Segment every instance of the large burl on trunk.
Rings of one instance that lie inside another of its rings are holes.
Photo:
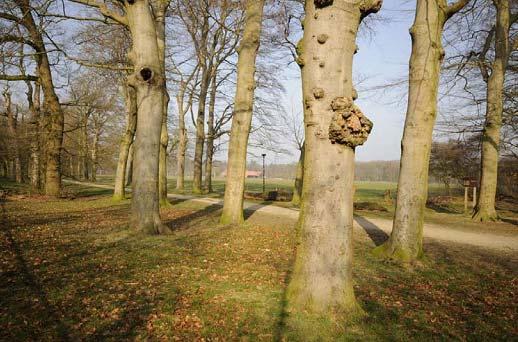
[[[304,99],[305,145],[304,176],[295,268],[288,289],[288,325],[291,330],[306,331],[307,318],[332,324],[349,319],[361,312],[354,295],[352,273],[353,194],[355,148],[365,142],[372,128],[372,123],[354,103],[355,94],[352,82],[353,57],[356,50],[356,37],[360,22],[367,15],[380,9],[382,1],[360,1],[348,0],[320,1],[306,1],[306,15],[303,40],[298,46],[298,62],[302,69],[303,95]]]

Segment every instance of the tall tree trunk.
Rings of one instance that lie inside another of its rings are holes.
[[[495,207],[498,173],[499,152],[500,142],[500,132],[502,125],[503,101],[503,92],[506,70],[510,53],[509,35],[510,25],[510,13],[509,0],[493,0],[494,5],[497,13],[496,17],[495,36],[495,58],[491,68],[491,74],[489,77],[487,85],[487,94],[486,117],[482,139],[481,169],[480,188],[477,204],[473,217],[474,220],[483,222],[490,221],[494,221],[498,219],[497,213]]]
[[[185,117],[186,111],[184,111],[184,98],[183,96],[185,91],[180,90],[180,91],[177,97],[177,102],[179,114],[178,129],[178,136],[177,159],[177,179],[176,190],[180,191],[184,191],[185,167],[186,154],[187,142],[187,131],[185,123]],[[186,87],[187,85],[182,83],[181,87]]]
[[[88,133],[88,121],[90,113],[82,113],[80,125],[80,146],[79,150],[80,156],[80,165],[78,170],[79,172],[79,178],[83,180],[90,180],[89,173],[89,157],[88,159],[89,154]]]
[[[402,144],[402,149],[396,206],[392,232],[388,241],[375,249],[374,253],[379,256],[405,262],[410,262],[422,256],[424,210],[428,194],[428,174],[433,132],[437,111],[437,97],[441,65],[444,55],[444,50],[442,46],[442,34],[445,22],[458,10],[468,2],[464,1],[448,6],[445,0],[417,0],[415,19],[410,31],[412,39],[412,49],[409,68],[409,87],[408,104]]]
[[[128,162],[128,158],[131,158],[130,151],[130,146],[132,145],[135,133],[137,122],[137,115],[136,94],[134,89],[126,84],[124,87],[126,116],[126,130],[121,140],[115,180],[115,185],[113,198],[116,202],[125,199],[126,196],[125,191],[127,177],[126,177]]]
[[[256,68],[255,64],[260,42],[261,30],[264,5],[264,0],[247,1],[245,24],[243,37],[238,50],[238,71],[234,109],[229,146],[228,160],[223,210],[220,223],[227,224],[240,224],[244,222],[243,211],[243,200],[245,183],[247,148],[252,119],[254,103],[255,77]]]
[[[379,10],[382,1],[361,1],[347,0],[321,1],[306,1],[306,15],[303,38],[298,62],[302,67],[305,133],[305,157],[303,191],[300,215],[296,262],[287,295],[290,317],[304,316],[330,322],[343,321],[361,312],[354,296],[352,274],[352,261],[354,174],[355,147],[365,143],[373,125],[353,102],[352,67],[356,44],[357,31],[362,17]],[[288,324],[295,330],[303,329],[295,319]]]
[[[194,161],[193,180],[193,187],[192,192],[198,194],[202,192],[202,178],[203,152],[205,141],[205,120],[206,102],[211,78],[212,62],[208,62],[208,50],[207,45],[209,29],[209,23],[208,12],[204,15],[199,46],[200,46],[200,51],[198,51],[198,61],[200,65],[201,73],[200,93],[198,99],[198,112],[196,122],[196,135]]]
[[[40,139],[40,86],[38,82],[35,83],[34,92],[30,82],[28,82],[28,92],[27,94],[29,102],[29,108],[31,112],[30,131],[31,136],[30,143],[30,178],[32,187],[36,189],[41,189],[40,170],[40,159],[41,150],[39,145]]]
[[[198,106],[198,113],[196,123],[196,133],[195,150],[194,159],[193,182],[193,193],[198,194],[202,192],[202,178],[203,152],[205,141],[205,120],[206,102],[210,80],[209,72],[209,68],[205,66],[202,66],[202,81],[200,87],[200,92]]]
[[[303,145],[300,151],[300,155],[299,160],[297,164],[296,176],[294,184],[293,193],[292,204],[296,206],[299,206],[301,202],[303,185],[304,169],[304,157],[305,149],[304,145]]]
[[[160,140],[159,163],[159,201],[161,206],[170,206],[167,195],[168,195],[167,172],[167,151],[169,139],[167,123],[168,119],[168,115],[169,95],[167,91],[167,85],[164,83],[163,111],[162,116],[162,122]],[[159,56],[161,67],[161,72],[165,83],[166,81],[165,48],[166,40],[166,29],[165,25],[166,11],[170,0],[159,0],[155,6],[156,20],[157,42],[159,50]]]
[[[215,130],[214,126],[215,108],[216,99],[218,83],[217,85],[217,70],[214,69],[211,82],[211,89],[209,103],[209,108],[207,124],[206,154],[205,163],[205,182],[204,187],[206,192],[211,193],[213,192],[212,181],[213,157],[214,153],[214,142]]]
[[[20,0],[16,2],[24,15],[21,22],[26,29],[36,51],[35,58],[37,65],[39,79],[44,96],[44,101],[43,110],[45,111],[47,132],[46,131],[45,144],[46,157],[45,164],[45,194],[51,196],[59,196],[61,192],[61,153],[63,141],[64,115],[54,88],[51,70],[45,45],[43,40],[41,31],[36,24],[32,15],[32,10],[29,0]]]
[[[132,51],[128,54],[136,70],[130,77],[130,85],[136,89],[137,107],[137,126],[135,142],[135,161],[133,170],[134,174],[132,188],[133,192],[132,201],[132,226],[138,230],[151,234],[169,233],[170,229],[161,222],[159,210],[159,198],[158,194],[160,137],[162,124],[165,85],[159,53],[159,47],[157,41],[157,35],[154,17],[148,0],[135,0],[126,4],[127,21],[132,37],[133,42]]]

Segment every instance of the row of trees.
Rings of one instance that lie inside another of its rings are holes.
[[[304,118],[304,140],[299,146],[302,153],[296,187],[301,203],[296,263],[288,289],[288,307],[292,318],[309,313],[318,317],[341,319],[360,311],[354,295],[352,277],[353,186],[355,149],[366,141],[373,124],[355,103],[358,94],[353,85],[353,58],[358,48],[356,40],[361,23],[370,15],[381,10],[382,0],[307,0],[302,11],[299,1],[268,2],[261,0],[246,1],[202,0],[191,2],[163,0],[69,0],[67,5],[76,4],[75,10],[56,12],[57,7],[45,1],[9,0],[0,5],[2,41],[8,47],[3,52],[4,81],[26,81],[31,126],[23,129],[38,137],[30,140],[31,162],[24,161],[15,148],[9,151],[11,169],[22,169],[22,165],[31,165],[31,175],[44,171],[45,194],[57,196],[60,192],[64,157],[65,103],[59,100],[55,84],[62,76],[51,71],[63,55],[75,63],[111,71],[118,79],[125,101],[127,124],[119,153],[115,198],[123,199],[129,157],[133,155],[132,178],[132,227],[150,234],[167,234],[172,230],[161,222],[159,204],[167,205],[167,173],[169,88],[176,95],[178,190],[183,188],[187,139],[185,118],[190,113],[196,129],[194,160],[194,192],[211,191],[211,167],[217,137],[230,133],[225,197],[221,223],[240,225],[243,221],[243,198],[247,155],[251,132],[267,127],[260,136],[271,138],[273,125],[269,114],[273,105],[263,91],[280,88],[268,68],[272,66],[276,51],[267,45],[273,41],[278,50],[287,48],[301,69]],[[415,20],[410,32],[412,39],[409,76],[408,105],[402,147],[396,209],[392,233],[388,241],[374,252],[383,257],[410,263],[422,255],[423,217],[427,195],[429,165],[440,84],[441,65],[444,59],[443,30],[452,17],[486,8],[491,28],[481,50],[473,50],[486,84],[485,121],[482,137],[481,189],[474,218],[483,221],[496,219],[495,202],[497,169],[506,84],[505,79],[516,44],[512,32],[517,10],[508,0],[458,0],[450,4],[445,0],[417,0]],[[110,37],[95,59],[73,57],[80,51],[57,42],[49,18],[90,23]],[[85,98],[86,106],[80,99],[91,91],[84,88],[74,102],[78,131],[92,130],[93,141],[85,140],[78,133],[78,157],[83,176],[94,173],[87,160],[97,165],[93,151],[87,159],[84,151],[96,150],[99,124],[109,122],[92,114],[116,102],[108,96],[106,102]],[[302,20],[304,34],[298,45],[292,43],[291,22]],[[262,26],[271,13],[283,13],[281,25]],[[8,131],[12,138],[16,114],[8,108]],[[271,32],[279,28],[284,33],[271,40]],[[261,59],[261,49],[267,49],[268,63]],[[206,176],[203,182],[204,148]],[[168,20],[174,24],[175,30],[167,26]],[[5,103],[12,103],[6,92]],[[230,132],[224,125],[231,122]],[[91,75],[95,80],[100,71]]]

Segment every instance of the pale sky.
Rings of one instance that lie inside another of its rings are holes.
[[[395,99],[402,94],[385,95],[378,91],[367,91],[366,88],[380,86],[402,78],[407,78],[409,60],[411,49],[411,39],[408,31],[414,19],[412,11],[402,11],[401,1],[391,0],[385,0],[383,6],[381,14],[386,21],[377,23],[371,34],[365,34],[358,38],[359,52],[355,55],[354,66],[355,79],[367,79],[357,88],[359,96],[357,103],[365,114],[374,122],[374,128],[367,142],[356,149],[357,161],[388,160],[398,160],[400,156],[400,143],[402,136],[405,114],[405,104],[406,98],[403,93],[404,103],[395,104]],[[301,112],[301,89],[298,66],[293,64],[286,72],[286,76],[291,79],[284,83],[287,91],[286,100],[286,107],[290,108],[292,102]],[[295,153],[291,156],[280,156],[272,157],[278,162],[294,160],[299,157]],[[404,7],[412,9],[413,4]],[[402,87],[404,91],[406,94],[406,87]]]

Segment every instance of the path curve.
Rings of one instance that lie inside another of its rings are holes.
[[[424,228],[424,237],[436,240],[446,241],[460,244],[464,244],[509,252],[513,252],[518,251],[518,233],[514,236],[504,235],[491,233],[473,232],[468,232],[450,228],[444,225],[425,223]],[[363,230],[370,235],[380,234],[380,230],[386,234],[390,234],[392,227],[392,220],[382,218],[378,218],[357,216],[355,219],[355,228],[362,231]],[[298,219],[299,209],[285,208],[273,205],[266,205],[245,201],[244,204],[244,209],[250,211],[294,219]],[[223,199],[207,198],[177,194],[169,194],[168,198],[185,200],[212,205],[215,204],[223,205]],[[67,184],[68,183],[107,189],[113,189],[113,186],[91,183],[66,180]]]

